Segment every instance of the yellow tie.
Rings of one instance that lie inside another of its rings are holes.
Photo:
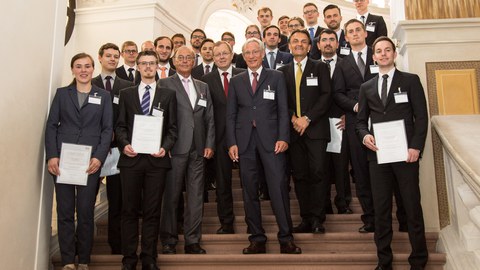
[[[301,117],[300,96],[300,87],[302,75],[302,68],[301,70],[302,64],[300,63],[301,62],[297,63],[298,67],[295,78],[296,92],[296,111],[297,117]]]

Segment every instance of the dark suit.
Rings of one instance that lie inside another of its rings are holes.
[[[280,41],[278,45],[279,50],[283,52],[289,52],[288,41],[288,36],[284,35],[285,34],[280,34]]]
[[[366,20],[365,25],[367,29],[367,33],[368,33],[366,40],[366,44],[370,47],[371,47],[376,39],[381,36],[387,36],[387,29],[386,24],[382,16],[376,15],[369,13],[369,14]],[[375,28],[374,31],[369,31],[368,26],[372,26]]]
[[[289,154],[293,172],[293,178],[295,182],[295,189],[300,208],[300,214],[303,220],[310,222],[314,219],[322,224],[325,220],[325,197],[327,193],[327,186],[326,147],[330,137],[328,113],[331,101],[331,94],[330,75],[326,64],[322,62],[317,62],[307,58],[306,64],[303,68],[303,72],[300,84],[300,102],[301,116],[297,115],[295,71],[294,67],[297,63],[294,61],[278,69],[284,74],[288,92],[288,106],[290,118],[295,115],[296,117],[307,116],[311,121],[302,137],[293,127],[290,123],[291,144],[289,150]],[[307,86],[307,77],[316,77],[316,86]]]
[[[346,55],[341,54],[341,49],[342,47],[346,47],[350,49],[350,46],[348,42],[346,41],[345,36],[344,30],[342,28],[340,36],[338,39],[338,47],[336,51],[337,56],[341,58],[345,57]]]
[[[202,81],[208,84],[213,104],[215,125],[216,152],[214,157],[215,167],[216,190],[217,200],[217,213],[221,224],[232,225],[234,221],[232,186],[232,161],[228,155],[228,148],[226,142],[226,115],[227,99],[221,79],[219,75],[222,71],[218,70],[202,76]],[[244,69],[232,68],[232,77],[244,71]]]
[[[203,211],[204,169],[205,162],[204,155],[204,149],[207,148],[215,149],[215,134],[213,108],[212,100],[210,94],[207,84],[192,78],[195,89],[190,89],[190,91],[196,91],[197,98],[193,109],[189,98],[181,81],[178,73],[170,77],[157,81],[161,86],[170,88],[175,90],[177,101],[177,109],[178,139],[175,145],[171,151],[173,168],[171,172],[171,177],[166,186],[166,193],[162,215],[162,222],[161,227],[163,244],[177,244],[178,240],[176,209],[184,181],[186,188],[186,200],[184,228],[185,245],[198,244],[201,238],[201,226]],[[199,101],[201,97],[206,99],[206,107],[199,105]]]
[[[192,77],[197,80],[201,80],[201,79],[205,74],[205,63],[202,63],[192,69],[191,74]],[[210,68],[210,72],[211,72],[217,69],[213,62],[209,64]]]
[[[321,53],[319,49],[318,50],[317,42],[318,42],[321,31],[323,31],[324,28],[318,26],[315,32],[314,39],[313,41],[312,39],[312,45],[309,53],[309,57],[312,59],[316,60],[321,59]],[[307,25],[306,30],[309,31],[308,28],[309,28]]]
[[[368,149],[368,155],[375,211],[376,228],[375,235],[379,264],[387,270],[391,266],[393,257],[390,245],[392,238],[392,194],[397,181],[400,193],[404,199],[403,204],[407,214],[409,238],[412,248],[412,252],[409,258],[409,262],[413,269],[424,269],[428,259],[422,208],[420,199],[419,178],[419,162],[410,163],[402,162],[378,164],[376,158],[376,154]],[[368,123],[370,117],[372,124],[398,120],[404,121],[408,147],[423,151],[428,130],[428,116],[424,90],[417,75],[395,70],[385,106],[383,104],[378,93],[378,76],[363,84],[360,89],[358,120],[356,127],[359,139],[362,140],[368,134],[374,135],[373,130],[369,130]],[[407,94],[408,102],[398,104],[393,96],[400,91]]]
[[[346,114],[346,132],[348,140],[350,153],[350,161],[355,174],[357,196],[363,209],[362,221],[366,224],[374,224],[374,213],[366,154],[366,149],[358,139],[355,133],[356,115],[353,109],[358,102],[358,95],[361,84],[375,76],[370,73],[369,65],[373,64],[372,51],[368,47],[365,74],[361,74],[354,57],[353,53],[343,58],[342,62],[336,64],[333,77],[334,101]]]
[[[293,60],[293,55],[289,53],[278,50],[276,54],[276,56],[273,69],[276,69],[281,67],[282,66],[292,62]],[[271,68],[269,63],[270,59],[270,56],[268,52],[266,52],[266,54],[264,58],[262,63],[263,67],[267,68]]]
[[[257,157],[262,161],[269,190],[272,208],[279,228],[278,239],[281,243],[293,240],[288,190],[288,184],[285,171],[278,168],[286,168],[286,158],[285,153],[274,154],[275,145],[277,141],[290,142],[289,121],[286,87],[283,75],[280,71],[262,68],[259,78],[256,91],[252,90],[248,71],[241,73],[230,80],[227,107],[227,121],[226,125],[227,143],[229,147],[237,144],[239,157],[246,221],[251,233],[249,240],[253,242],[263,242],[267,240],[262,226],[260,204],[258,197],[258,168]],[[264,99],[264,88],[274,90],[274,100]]]
[[[126,71],[124,67],[124,65],[118,67],[115,72],[117,76],[118,76],[122,79],[129,81],[131,81],[130,80]],[[133,81],[135,85],[137,85],[139,84],[141,80],[141,76],[137,69],[134,75],[134,81]]]
[[[96,158],[103,164],[109,151],[112,134],[112,108],[110,94],[104,90],[92,85],[90,95],[96,95],[101,98],[101,104],[94,104],[89,102],[89,96],[81,106],[79,105],[76,86],[70,85],[58,89],[52,102],[46,125],[45,136],[45,143],[46,159],[60,158],[62,143],[67,143],[83,145],[88,145],[92,147],[91,158]],[[86,186],[59,184],[54,176],[56,194],[58,223],[58,236],[62,261],[62,265],[74,263],[76,254],[78,252],[78,262],[84,264],[90,263],[90,256],[94,233],[94,210],[96,191],[100,170],[95,173],[89,175]],[[74,221],[75,210],[77,214],[77,228]]]
[[[168,73],[167,75],[166,73],[167,77],[174,76],[172,75],[176,74],[176,70],[172,68],[172,65],[170,65],[170,68],[168,69]],[[155,75],[155,79],[157,82],[160,78],[161,72],[162,71],[157,69],[157,71]],[[160,72],[160,76],[159,74]]]
[[[116,138],[121,155],[118,164],[121,172],[122,192],[122,225],[121,223],[123,263],[133,265],[137,263],[138,231],[140,213],[142,213],[141,250],[141,259],[143,264],[149,264],[156,263],[158,234],[161,203],[167,171],[171,166],[168,154],[161,158],[157,158],[147,154],[138,154],[134,157],[128,157],[123,152],[125,146],[131,144],[135,114],[143,115],[140,103],[139,92],[139,86],[133,86],[121,91],[119,103],[119,115],[116,130]],[[175,92],[169,89],[161,87],[157,84],[152,102],[153,106],[160,104],[164,118],[161,145],[167,153],[172,149],[177,137],[176,112],[176,101]]]
[[[106,184],[108,204],[108,241],[111,248],[112,254],[121,254],[121,214],[122,196],[120,174],[106,176]],[[118,75],[112,83],[112,89],[110,93],[112,101],[113,113],[113,128],[115,129],[118,116],[118,101],[120,90],[128,87],[133,86],[133,82],[121,79]],[[92,84],[100,88],[105,89],[101,75],[99,75],[92,79]],[[110,146],[112,148],[117,147],[116,140],[113,140]]]
[[[235,67],[238,68],[247,69],[247,65],[243,57],[243,54],[241,53],[239,54],[238,54],[236,58]]]

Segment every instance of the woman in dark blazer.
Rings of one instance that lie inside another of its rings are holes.
[[[71,70],[75,78],[70,85],[58,89],[52,103],[46,125],[45,140],[46,156],[48,163],[48,171],[54,176],[57,206],[58,236],[62,263],[65,270],[75,269],[75,255],[78,254],[78,270],[87,270],[93,241],[94,225],[94,208],[96,196],[96,189],[101,167],[106,158],[113,135],[112,124],[112,106],[110,93],[91,84],[92,76],[94,69],[94,60],[89,54],[79,53],[71,59]],[[86,186],[57,183],[57,178],[60,174],[59,166],[62,143],[67,143],[92,146],[92,151],[89,166],[87,170],[88,178]],[[77,227],[75,230],[75,209],[77,214]]]

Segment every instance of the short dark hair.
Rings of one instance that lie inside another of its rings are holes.
[[[208,38],[207,38],[203,40],[200,46],[201,49],[204,45],[204,44],[208,42],[215,43],[212,39]]]
[[[124,51],[127,46],[135,46],[138,51],[138,48],[135,42],[131,41],[125,41],[122,45],[122,52]]]
[[[92,64],[92,66],[93,68],[95,64],[93,59],[89,54],[82,52],[83,53],[79,53],[73,56],[70,63],[70,67],[73,68],[74,62],[79,59],[85,58],[89,58]]]
[[[266,31],[271,28],[276,28],[278,31],[280,37],[281,32],[280,28],[277,26],[272,24],[272,25],[267,26],[263,31],[263,37],[265,37]]]
[[[305,24],[303,19],[299,17],[293,17],[289,19],[288,23],[289,25],[291,21],[295,20],[299,22],[302,27],[305,27]]]
[[[186,40],[184,35],[180,33],[178,33],[174,34],[171,38],[171,40],[172,40],[177,37],[178,37],[184,40],[184,42],[185,44]]]
[[[106,43],[102,45],[99,50],[98,53],[101,56],[103,56],[105,50],[109,49],[113,49],[118,51],[120,55],[120,50],[118,46],[112,43]]]
[[[198,29],[195,29],[191,32],[190,39],[192,39],[194,33],[197,32],[201,32],[204,36],[206,39],[206,35],[205,33],[202,29],[196,28]]]
[[[377,38],[372,45],[372,49],[374,53],[375,51],[375,47],[377,44],[378,43],[382,41],[386,41],[390,43],[392,46],[394,53],[396,50],[396,46],[392,40],[386,36],[381,36]]]
[[[339,15],[341,15],[341,11],[339,7],[338,6],[333,4],[330,4],[326,6],[323,10],[323,15],[325,15],[325,13],[327,10],[334,9],[338,9],[339,11]]]
[[[326,28],[322,30],[319,36],[319,39],[318,40],[320,41],[322,34],[330,34],[328,35],[333,34],[335,37],[335,39],[338,43],[338,37],[335,31],[334,31],[330,29]]]
[[[278,22],[284,19],[289,19],[289,16],[285,15],[280,16],[282,17],[278,17],[280,18],[276,21]]]
[[[362,27],[365,32],[366,30],[365,26],[360,20],[356,19],[351,19],[344,24],[344,30],[346,34],[347,30],[346,30],[349,25],[353,23],[357,23],[361,24]]]
[[[315,7],[315,10],[316,8],[318,12],[318,8],[314,3],[310,2],[305,4],[304,3],[303,9],[304,9],[309,6],[311,6]]]
[[[165,36],[159,36],[161,37],[157,37],[154,41],[154,46],[157,47],[158,40],[159,41],[164,39],[168,39],[170,42],[172,50],[173,48],[173,42],[169,37]]]
[[[235,37],[233,33],[226,31],[228,32],[224,32],[221,36],[222,41],[224,37],[225,36],[231,36],[235,42]]]
[[[290,43],[291,39],[292,36],[297,33],[301,33],[306,35],[308,39],[310,45],[312,41],[311,42],[311,37],[309,33],[306,29],[296,29],[298,30],[294,30],[290,35],[288,42]]]
[[[253,24],[249,25],[248,25],[245,30],[245,36],[247,33],[248,29],[253,27],[257,29],[256,30],[260,33],[259,34],[261,33],[260,29],[257,25]]]
[[[139,53],[136,59],[136,63],[138,66],[139,62],[139,59],[144,56],[154,56],[156,59],[157,65],[158,63],[158,56],[156,52],[155,51],[151,51],[147,50],[148,51],[143,51],[139,52]]]
[[[273,13],[272,10],[268,7],[261,7],[257,12],[257,16],[259,15],[260,11],[267,13],[268,11],[273,17]]]

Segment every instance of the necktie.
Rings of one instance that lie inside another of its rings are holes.
[[[362,52],[358,52],[357,60],[357,64],[360,71],[362,75],[362,77],[364,76],[365,72],[365,63],[361,56],[362,56]]]
[[[271,69],[275,69],[275,57],[274,52],[269,52],[269,64]]]
[[[206,65],[205,68],[205,74],[208,74],[210,71],[210,65]]]
[[[315,28],[311,27],[310,26],[309,31],[312,43],[314,43],[314,39],[315,35],[314,29]]]
[[[106,91],[111,92],[112,88],[111,82],[109,81],[113,78],[110,76],[106,76],[105,79],[106,81],[105,86],[105,90],[108,90]]]
[[[128,78],[130,81],[134,81],[134,76],[133,74],[134,68],[129,68],[128,71],[129,71]]]
[[[145,92],[142,98],[141,106],[143,114],[147,116],[150,110],[150,93],[149,91],[151,88],[148,84],[145,88]]]
[[[388,77],[389,77],[388,74],[385,74],[382,76],[383,80],[381,87],[381,99],[384,106],[386,105],[387,101],[387,95]]]
[[[254,94],[255,94],[257,86],[258,81],[257,79],[258,73],[256,72],[252,72],[253,79],[252,82],[252,89]]]
[[[229,82],[227,76],[228,76],[228,72],[224,72],[222,73],[223,77],[223,82],[224,82],[223,84],[224,88],[225,96],[228,96],[228,92]]]
[[[298,66],[295,78],[295,82],[296,90],[295,92],[296,96],[296,113],[297,117],[301,117],[300,92],[300,87],[302,76],[302,66],[301,62],[298,62],[297,65]]]
[[[198,61],[199,55],[197,54],[195,54],[195,66],[197,66],[198,65]]]
[[[161,71],[161,76],[160,76],[162,79],[167,77],[166,74],[166,67],[160,67]]]
[[[365,16],[361,15],[363,16],[360,17],[363,24],[365,24]]]
[[[325,64],[326,63],[329,70],[330,71],[331,71],[331,67],[330,63],[334,60],[332,59],[324,59]]]
[[[182,79],[183,85],[188,97],[189,97],[189,98],[192,108],[194,107],[194,102],[192,105],[192,101],[190,97],[189,79]]]

